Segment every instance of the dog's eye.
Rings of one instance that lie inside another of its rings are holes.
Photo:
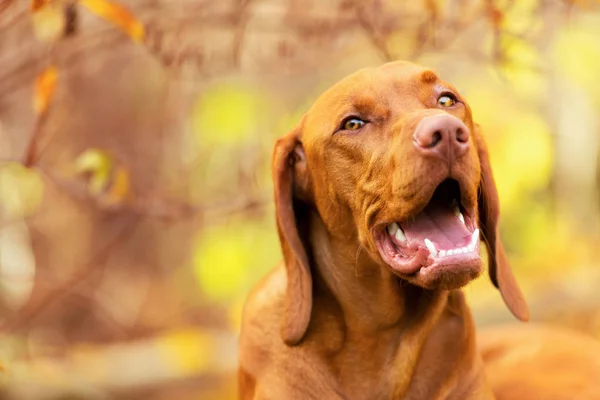
[[[342,129],[347,130],[356,130],[362,128],[366,123],[366,122],[358,118],[354,117],[350,117],[344,121],[342,125]]]
[[[437,103],[443,107],[450,107],[454,105],[457,101],[455,97],[453,95],[449,94],[445,94],[441,96],[440,96]]]

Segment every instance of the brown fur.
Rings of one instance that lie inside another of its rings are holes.
[[[488,248],[491,280],[499,289],[509,309],[522,320],[528,319],[528,309],[509,267],[498,233],[498,199],[484,141],[473,122],[469,106],[452,86],[442,81],[431,71],[406,62],[395,62],[378,68],[362,70],[340,81],[318,99],[295,129],[276,143],[273,159],[273,173],[278,230],[285,262],[254,287],[245,305],[240,340],[240,399],[492,399],[493,395],[487,383],[481,358],[476,348],[473,321],[460,288],[479,274],[481,267],[444,269],[430,276],[398,276],[384,263],[377,250],[373,232],[394,221],[402,220],[420,211],[426,204],[439,183],[450,176],[461,183],[462,202],[478,212],[482,236]],[[417,125],[424,117],[447,112],[463,122],[470,132],[469,150],[450,164],[420,155],[412,143],[412,135]],[[359,132],[335,132],[345,116],[359,114],[370,122]],[[452,91],[461,102],[450,109],[441,109],[436,102],[442,90]]]
[[[569,400],[573,399],[594,400],[600,399],[600,342],[593,338],[558,327],[534,325],[517,326],[510,325],[487,328],[478,334],[478,347],[484,360],[489,382],[498,400]]]

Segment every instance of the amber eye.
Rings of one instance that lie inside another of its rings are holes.
[[[451,95],[445,94],[447,95],[442,95],[438,100],[438,104],[444,107],[449,107],[453,106],[456,102],[456,99]]]
[[[348,119],[343,123],[342,128],[342,129],[347,130],[356,130],[362,128],[365,124],[366,122],[358,118],[353,117]]]

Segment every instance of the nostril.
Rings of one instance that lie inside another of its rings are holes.
[[[461,143],[465,143],[468,142],[469,136],[467,132],[463,129],[462,128],[458,128],[456,131],[456,140]]]
[[[429,145],[426,147],[433,147],[437,145],[442,139],[442,135],[440,131],[438,129],[436,132],[435,130],[431,136],[431,141]]]

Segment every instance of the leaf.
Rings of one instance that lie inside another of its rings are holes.
[[[129,10],[121,5],[104,0],[79,0],[79,4],[84,6],[93,13],[104,19],[108,20],[123,30],[134,42],[138,43],[142,42],[145,36],[145,32],[143,24],[136,19]]]
[[[505,60],[500,67],[504,77],[511,84],[513,90],[518,94],[529,97],[536,98],[543,94],[546,89],[546,80],[535,68],[543,64],[542,58],[538,51],[530,44],[523,40],[506,36],[502,36],[501,45]]]
[[[43,197],[44,189],[44,183],[40,175],[36,170],[28,168],[19,163],[9,163],[3,165],[0,169],[0,215],[9,219],[9,220],[26,217],[32,214],[38,209]]]
[[[36,268],[36,261],[32,249],[32,243],[27,224],[24,219],[14,218],[8,223],[0,224],[0,275],[2,278],[0,281],[0,297],[4,308],[8,307],[12,310],[17,310],[29,299],[34,285]],[[36,174],[32,171],[28,171],[29,174]]]
[[[67,21],[66,20],[65,8],[61,3],[55,2],[37,2],[41,4],[34,5],[32,4],[32,23],[35,36],[41,41],[47,43],[51,43],[61,38],[64,34]]]
[[[123,167],[118,167],[113,178],[112,183],[107,191],[105,201],[107,206],[121,204],[129,197],[130,193],[130,176],[128,171]]]
[[[58,76],[58,71],[55,66],[50,66],[43,71],[36,79],[34,93],[33,108],[37,115],[39,115],[46,112],[49,106],[54,93]]]
[[[184,376],[207,372],[211,369],[211,365],[215,354],[214,347],[214,341],[209,333],[190,330],[180,330],[171,333],[160,338],[157,343],[166,362]]]
[[[88,149],[79,156],[75,161],[75,171],[79,174],[89,174],[88,186],[89,192],[95,195],[99,195],[107,189],[113,168],[113,161],[111,156],[105,151],[98,149]]]
[[[108,207],[117,206],[122,204],[131,197],[131,188],[130,173],[126,168],[118,164],[110,154],[104,150],[92,148],[85,151],[75,160],[75,173],[79,175],[84,175],[87,180],[89,193],[93,195],[102,207]]]
[[[192,125],[193,131],[201,146],[222,145],[235,145],[249,138],[256,137],[260,124],[260,119],[263,115],[263,99],[259,93],[239,85],[226,84],[224,85],[217,85],[204,92],[198,99],[194,107],[192,117]]]
[[[595,94],[597,91],[597,70],[591,66],[596,66],[600,64],[600,49],[597,38],[597,25],[582,23],[571,25],[559,31],[554,46],[553,60],[556,66],[556,70],[566,79],[584,88],[589,89]]]
[[[247,292],[256,279],[269,269],[273,267],[281,256],[279,252],[272,250],[279,248],[275,226],[272,220],[262,221],[254,221],[237,217],[225,224],[208,228],[199,239],[193,259],[196,278],[204,294],[214,301],[233,301],[235,297]]]
[[[515,35],[524,34],[526,33],[530,35],[535,32],[539,32],[543,26],[542,13],[539,12],[540,6],[540,0],[519,0],[518,2],[514,2],[511,6],[505,8],[505,13],[501,26],[502,31],[506,32],[510,32]]]

